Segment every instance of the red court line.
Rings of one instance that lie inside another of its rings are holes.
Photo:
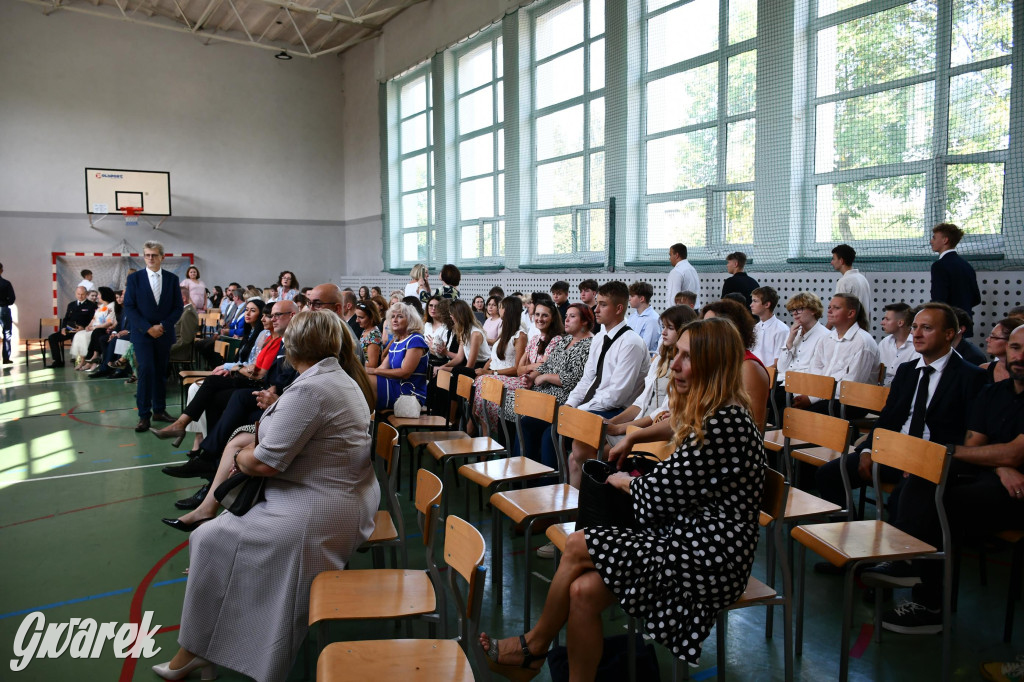
[[[165,563],[189,544],[187,539],[159,559],[144,577],[135,592],[130,606],[129,623],[141,624],[142,616],[142,602],[146,593],[156,574]],[[129,657],[125,659],[118,682],[131,682],[138,662],[137,658]]]
[[[20,521],[0,526],[1,529],[56,517],[104,507],[125,502],[137,500],[155,496],[191,490],[193,486],[181,488],[143,495],[125,499],[107,502],[82,508],[60,512],[41,517]]]
[[[74,415],[74,411],[83,404],[78,404],[69,409],[66,413],[62,413],[61,416],[66,416],[71,419],[83,424],[115,429],[132,429],[135,427],[101,424],[86,421]]]
[[[850,651],[851,658],[860,658],[871,644],[873,632],[873,624],[863,624],[856,641]]]

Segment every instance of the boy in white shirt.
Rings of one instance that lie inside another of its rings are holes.
[[[785,344],[790,328],[783,322],[775,316],[775,310],[779,300],[776,290],[769,286],[755,288],[751,293],[750,310],[759,321],[755,325],[756,341],[751,351],[767,367],[775,365],[779,354]]]
[[[887,335],[879,344],[879,359],[885,366],[885,375],[883,385],[890,385],[900,364],[917,359],[921,356],[915,349],[910,334],[910,328],[914,316],[913,309],[907,304],[903,302],[884,305],[884,314],[880,324],[882,329]]]

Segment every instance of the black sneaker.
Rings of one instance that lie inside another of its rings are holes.
[[[883,562],[873,567],[865,568],[860,575],[861,582],[867,587],[911,587],[922,582],[920,577],[909,560]]]
[[[941,611],[937,609],[933,610],[914,602],[906,601],[886,613],[882,616],[882,625],[885,630],[905,634],[938,634],[942,632],[943,626],[943,620]]]
[[[215,462],[208,461],[199,457],[193,457],[181,465],[169,466],[162,468],[162,473],[173,477],[182,478],[188,478],[210,476],[216,473],[217,466]]]

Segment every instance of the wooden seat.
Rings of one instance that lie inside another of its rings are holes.
[[[372,679],[434,682],[439,680],[472,682],[475,678],[473,667],[479,670],[481,675],[486,674],[487,664],[482,650],[477,643],[486,569],[482,566],[486,548],[482,535],[470,524],[454,515],[445,520],[444,560],[449,570],[445,571],[447,579],[443,585],[457,607],[458,635],[455,640],[431,639],[421,640],[405,639],[337,642],[328,646],[320,654],[317,666],[317,682]],[[465,594],[458,588],[456,576],[460,576],[467,584]],[[366,597],[355,595],[361,602]],[[374,575],[381,571],[365,571]]]
[[[408,559],[405,538],[404,520],[397,494],[397,473],[399,469],[400,450],[397,431],[388,424],[378,422],[373,443],[375,456],[373,462],[377,478],[381,488],[381,496],[385,506],[374,515],[375,524],[373,534],[362,544],[374,552],[374,567],[383,567],[382,555],[384,548],[390,548],[392,556],[392,568],[398,568],[397,550],[401,551],[401,568],[408,568]]]
[[[379,620],[400,619],[431,614],[437,611],[440,615],[432,621],[441,623],[444,630],[444,608],[438,609],[435,586],[440,584],[440,578],[433,560],[433,553],[439,509],[443,488],[441,480],[428,471],[421,469],[418,475],[415,504],[422,531],[428,570],[384,569],[326,571],[318,574],[311,585],[308,623],[311,628],[316,624],[321,624],[317,632],[321,650],[326,642],[326,623],[333,620]],[[378,441],[389,441],[386,436]]]
[[[802,646],[802,621],[806,549],[810,549],[838,567],[844,567],[844,607],[838,680],[847,680],[849,665],[849,641],[854,571],[859,565],[905,559],[930,559],[943,561],[945,570],[943,597],[943,658],[941,668],[944,680],[950,678],[950,635],[952,562],[949,548],[950,536],[943,499],[952,454],[945,446],[884,429],[874,429],[872,441],[872,465],[876,499],[880,499],[879,465],[888,465],[936,484],[935,503],[943,536],[943,550],[938,549],[880,520],[838,522],[795,527],[791,535],[800,545],[797,598],[796,653],[800,653]],[[876,641],[881,641],[881,611],[882,589],[876,589],[875,632]]]
[[[568,536],[575,532],[575,522],[569,522],[549,526],[546,531],[546,535],[559,552],[564,552],[567,542]]]
[[[494,579],[496,584],[501,584],[501,516],[508,516],[512,522],[523,525],[526,551],[525,558],[524,623],[530,623],[532,576],[531,566],[533,553],[531,542],[533,524],[539,519],[565,517],[575,514],[578,507],[578,491],[567,483],[567,456],[565,448],[569,439],[578,440],[598,450],[603,442],[605,429],[603,420],[599,415],[562,405],[558,410],[555,428],[558,438],[555,448],[559,466],[558,472],[559,484],[494,493],[490,498],[491,504],[502,515],[496,515],[493,524],[496,540],[492,555],[500,559],[493,562]]]
[[[181,411],[184,411],[186,404],[187,387],[195,383],[199,383],[205,378],[212,375],[213,371],[199,370],[182,370],[178,372],[179,382]]]

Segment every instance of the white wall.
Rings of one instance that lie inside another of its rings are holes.
[[[346,195],[343,147],[343,70],[340,58],[274,60],[272,53],[236,45],[202,43],[188,36],[63,11],[44,16],[41,9],[14,1],[0,3],[0,42],[5,47],[0,72],[0,259],[18,294],[19,312],[27,334],[36,335],[36,319],[50,311],[50,252],[55,251],[112,251],[123,237],[138,248],[155,235],[171,252],[196,251],[208,285],[235,279],[262,284],[273,279],[281,268],[294,269],[303,285],[336,277],[346,269],[344,220]],[[92,230],[85,217],[84,172],[85,166],[170,171],[173,215],[157,233],[144,224],[127,230],[121,218],[109,217]]]

